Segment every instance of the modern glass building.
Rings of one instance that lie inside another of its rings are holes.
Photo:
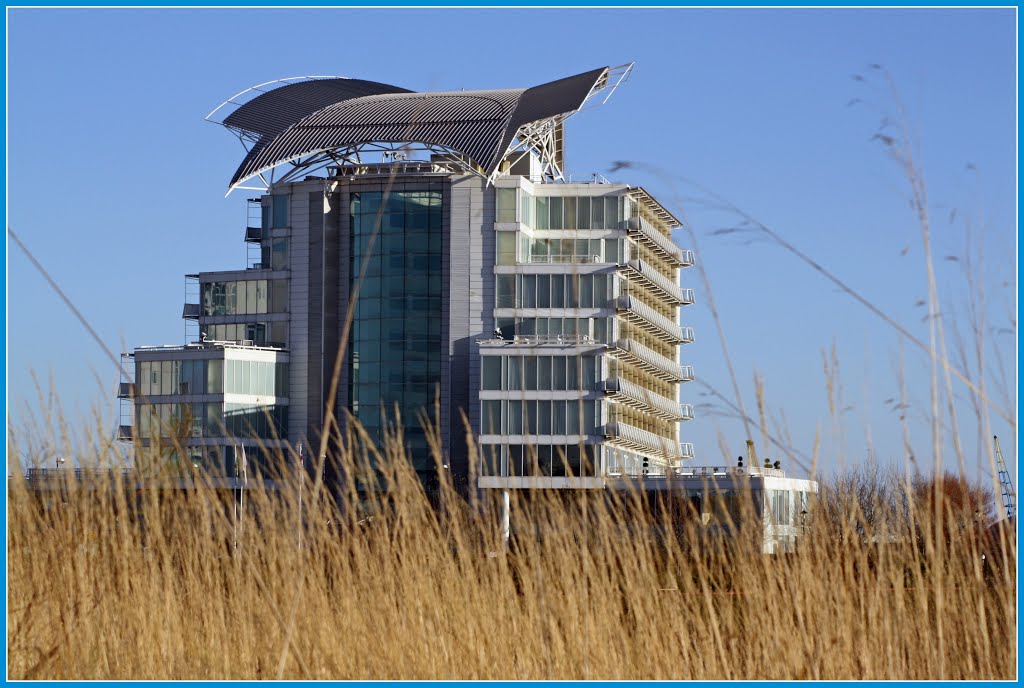
[[[205,422],[189,446],[202,447],[203,461],[229,473],[232,438],[318,445],[329,416],[356,419],[376,441],[396,419],[412,461],[425,478],[435,471],[423,420],[436,422],[446,464],[459,484],[486,488],[599,486],[608,477],[664,475],[694,455],[682,429],[693,414],[683,390],[693,374],[680,351],[694,337],[683,316],[694,292],[681,286],[682,269],[693,264],[692,252],[677,247],[670,237],[680,222],[644,189],[591,176],[581,183],[567,175],[564,158],[566,120],[581,110],[608,99],[633,67],[602,68],[531,88],[421,93],[367,80],[306,76],[263,84],[231,98],[208,116],[240,138],[248,152],[228,186],[250,192],[245,238],[251,257],[242,270],[189,274],[190,295],[184,307],[188,345],[171,349],[136,349],[135,411],[123,434],[153,440],[154,427],[165,428],[183,403]],[[222,379],[214,367],[239,360],[274,364],[272,395],[262,374]],[[190,386],[163,387],[164,361],[178,362],[167,374],[177,381],[190,362]],[[268,411],[265,425],[251,422],[253,405]],[[197,397],[197,364],[207,373],[202,399]],[[159,360],[160,387],[148,383]],[[467,432],[480,450],[470,453]]]
[[[288,430],[289,384],[288,353],[280,349],[253,346],[249,343],[201,342],[183,346],[141,347],[123,357],[123,367],[133,372],[134,382],[123,382],[118,393],[122,399],[133,402],[130,417],[124,418],[120,430],[121,439],[137,442],[140,447],[163,447],[169,460],[188,466],[200,467],[213,478],[234,476],[243,447],[251,466],[271,475],[278,468],[270,463],[285,444]]]

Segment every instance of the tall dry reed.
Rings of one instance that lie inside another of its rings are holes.
[[[424,492],[394,435],[378,454],[353,435],[340,440],[339,469],[381,489],[360,492],[354,479],[332,499],[319,482],[307,476],[300,516],[296,471],[277,476],[277,491],[248,490],[240,525],[228,490],[217,490],[199,474],[194,489],[156,489],[192,479],[177,474],[153,477],[145,490],[116,471],[105,481],[61,481],[54,490],[31,490],[16,468],[8,487],[8,676],[21,679],[1010,679],[1016,667],[1016,541],[972,527],[933,525],[931,507],[908,504],[910,531],[866,519],[863,498],[834,501],[811,514],[808,534],[794,556],[762,556],[757,535],[717,538],[679,501],[670,509],[629,492],[512,494],[513,540],[506,552],[499,531],[498,503],[491,492],[465,499],[443,480],[436,496]],[[964,524],[949,499],[942,518]],[[947,629],[941,659],[935,637],[939,625]],[[929,540],[943,532],[943,547]],[[24,466],[42,457],[22,456]],[[744,512],[740,524],[757,520]]]

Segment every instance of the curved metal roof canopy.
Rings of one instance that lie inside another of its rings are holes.
[[[516,89],[419,93],[377,82],[335,77],[299,77],[261,85],[235,95],[207,116],[209,120],[225,106],[232,105],[237,108],[218,122],[238,135],[248,152],[230,181],[231,190],[253,177],[259,177],[285,163],[293,165],[286,177],[334,162],[348,162],[367,144],[421,144],[431,150],[453,152],[468,159],[475,171],[492,180],[504,158],[518,151],[537,151],[551,178],[561,178],[560,153],[555,160],[551,152],[561,146],[559,129],[563,121],[604,90],[612,91],[628,77],[632,64],[614,68],[601,68],[527,89]],[[250,93],[260,93],[245,102],[239,102]]]

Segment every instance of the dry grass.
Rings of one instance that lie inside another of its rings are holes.
[[[19,679],[1011,679],[1016,667],[1016,542],[988,546],[987,570],[979,556],[984,546],[968,531],[953,533],[939,549],[929,538],[945,529],[919,523],[920,544],[870,544],[891,532],[872,532],[857,501],[812,523],[813,534],[797,556],[763,557],[748,539],[698,543],[700,525],[677,514],[682,538],[667,537],[673,517],[636,499],[547,493],[525,503],[513,497],[515,540],[510,554],[502,549],[496,505],[485,497],[471,506],[445,485],[433,504],[393,447],[382,459],[384,492],[362,498],[353,491],[340,499],[341,509],[328,504],[315,480],[305,484],[304,527],[299,528],[294,483],[275,493],[247,493],[243,534],[236,550],[231,502],[204,485],[193,491],[140,493],[118,482],[90,492],[72,483],[59,499],[39,500],[16,475],[8,486],[8,676]],[[930,518],[931,507],[909,512],[914,520]],[[348,471],[357,470],[350,453],[339,457]],[[935,635],[945,628],[941,655]]]

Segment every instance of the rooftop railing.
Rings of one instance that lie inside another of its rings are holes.
[[[553,345],[560,346],[595,345],[600,343],[588,334],[541,335],[536,334],[534,335],[516,335],[509,337],[496,337],[482,338],[477,340],[479,344],[506,345],[514,344],[523,345]]]
[[[136,352],[158,352],[191,351],[206,349],[215,349],[234,348],[256,350],[281,351],[283,348],[266,345],[255,345],[253,340],[206,340],[182,345],[144,345],[136,348]]]

